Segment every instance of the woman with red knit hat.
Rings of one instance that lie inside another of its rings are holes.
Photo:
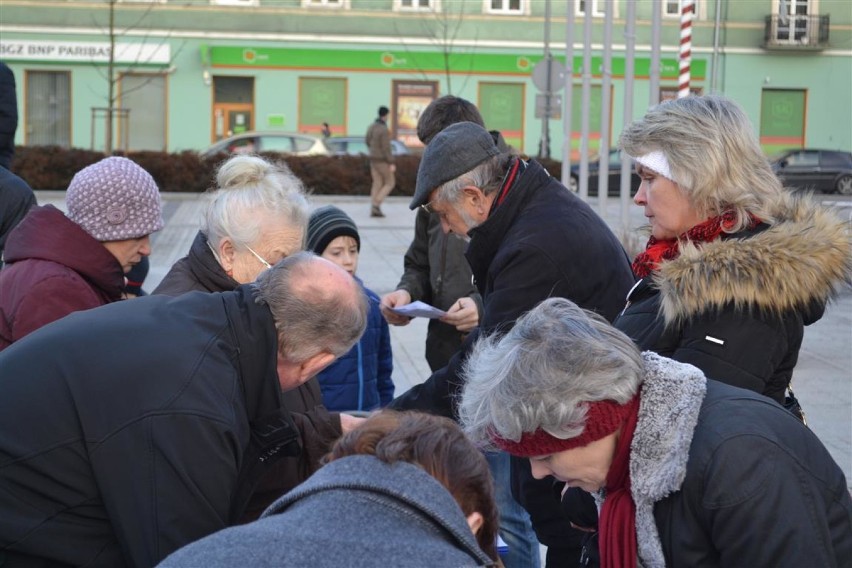
[[[706,378],[698,368],[637,349],[633,342],[601,317],[561,298],[548,299],[522,317],[506,335],[480,340],[468,362],[465,385],[459,411],[462,423],[474,441],[529,459],[535,478],[549,476],[593,494],[600,508],[599,547],[602,567],[724,566],[846,566],[852,556],[852,504],[843,473],[816,436],[793,415],[765,396]]]

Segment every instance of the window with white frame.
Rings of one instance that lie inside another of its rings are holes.
[[[664,18],[680,18],[681,14],[682,0],[658,0],[662,6],[662,14]],[[700,0],[693,0],[694,6],[694,19],[707,19],[707,2]]]
[[[436,11],[440,10],[440,0],[394,0],[394,9],[398,11]]]
[[[259,4],[259,0],[210,0],[210,3],[214,5],[245,6],[256,6]]]
[[[528,14],[530,0],[484,0],[484,10],[486,13],[497,14]]]
[[[660,0],[663,4],[663,15],[667,16],[676,17],[680,17],[680,0]]]
[[[338,8],[349,8],[349,0],[302,0],[302,7],[315,7]]]
[[[593,17],[604,17],[606,13],[606,7],[608,3],[606,0],[575,0],[575,14],[581,16],[585,14],[587,4],[591,4]],[[618,9],[616,3],[609,3],[613,8],[613,17],[618,17]]]

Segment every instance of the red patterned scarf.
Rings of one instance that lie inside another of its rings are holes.
[[[637,423],[640,396],[638,395],[625,405],[631,407],[622,428],[613,461],[608,472],[605,485],[606,497],[601,510],[599,525],[599,545],[602,568],[637,568],[637,546],[635,522],[635,505],[630,490],[630,449]]]
[[[714,241],[723,233],[723,229],[733,226],[736,219],[734,210],[727,210],[722,215],[710,218],[703,222],[693,227],[675,239],[658,239],[651,236],[644,251],[637,255],[633,262],[632,267],[634,274],[639,278],[644,278],[657,269],[662,262],[676,258],[679,254],[679,241],[689,241],[695,243],[704,243]],[[751,229],[761,222],[758,218],[752,215],[747,229]]]

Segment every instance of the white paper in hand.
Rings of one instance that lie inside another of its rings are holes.
[[[416,301],[408,304],[390,309],[395,313],[409,317],[422,317],[432,319],[439,318],[447,314],[446,312],[420,301]]]

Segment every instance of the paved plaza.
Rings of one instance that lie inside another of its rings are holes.
[[[852,489],[852,288],[847,287],[829,306],[822,320],[806,329],[799,361],[793,380],[795,391],[805,410],[811,428],[820,438],[844,470],[848,484]],[[382,205],[386,218],[369,218],[369,198],[357,196],[312,196],[311,201],[317,206],[333,203],[348,213],[358,225],[362,242],[359,275],[370,288],[380,295],[394,290],[403,269],[403,256],[413,235],[415,213],[408,210],[408,197],[391,197]],[[163,194],[166,227],[152,238],[151,269],[144,288],[150,291],[159,283],[173,263],[186,254],[198,229],[203,207],[201,196],[194,194]],[[405,327],[391,327],[394,362],[394,379],[398,394],[429,377],[429,370],[424,357],[426,320],[417,319]],[[621,206],[617,199],[609,198],[606,204],[605,218],[619,233]],[[64,192],[40,191],[36,194],[40,205],[51,203],[64,210]],[[630,227],[638,227],[644,220],[639,207],[629,206]],[[852,220],[852,202],[840,202],[843,214]],[[591,198],[592,205],[598,207],[598,198]],[[645,241],[637,236],[636,243]]]

